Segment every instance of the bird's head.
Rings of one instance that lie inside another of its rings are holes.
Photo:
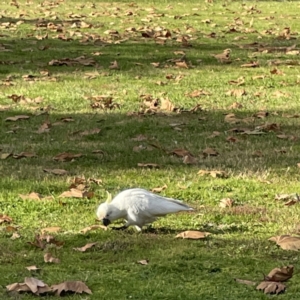
[[[104,226],[108,226],[110,223],[119,218],[120,218],[120,214],[119,210],[114,207],[115,206],[108,204],[110,203],[105,202],[105,203],[100,204],[97,210],[97,215],[98,219],[102,221]]]

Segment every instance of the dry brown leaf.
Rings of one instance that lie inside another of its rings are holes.
[[[193,156],[192,155],[188,150],[182,149],[175,149],[171,151],[170,150],[170,154],[173,154],[179,157],[184,157],[188,155],[189,155]]]
[[[26,267],[27,270],[32,271],[36,271],[41,269],[39,268],[38,268],[34,265]]]
[[[37,131],[37,133],[42,134],[40,133],[45,133],[49,132],[51,127],[51,123],[49,121],[45,121],[39,128]]]
[[[12,283],[14,284],[7,285],[6,288],[8,292],[31,292],[30,288],[24,283]]]
[[[218,131],[213,131],[212,135],[209,136],[209,138],[214,138],[221,135],[222,134]]]
[[[55,226],[53,227],[48,227],[41,229],[42,236],[43,235],[46,233],[56,233],[60,231],[61,229],[61,227]]]
[[[64,152],[59,154],[54,157],[53,156],[53,160],[64,162],[67,161],[72,161],[73,159],[81,157],[82,155],[81,153],[77,154],[67,153],[69,152]]]
[[[30,152],[22,152],[18,154],[14,154],[13,157],[13,158],[17,159],[24,158],[31,158],[36,157],[38,156],[34,153]]]
[[[226,178],[227,176],[226,172],[225,171],[213,170],[199,170],[197,174],[202,176],[207,175],[209,175],[213,177],[214,178]]]
[[[198,90],[195,90],[189,93],[186,93],[186,95],[192,98],[196,98],[202,96],[210,95],[212,94],[202,89]]]
[[[109,69],[113,69],[118,70],[120,69],[117,61],[116,60],[112,62],[111,61],[109,68]]]
[[[86,250],[91,248],[95,246],[96,244],[97,246],[97,242],[93,242],[95,243],[89,243],[82,247],[78,248],[74,248],[72,249],[78,251],[82,252],[85,252]]]
[[[167,188],[167,185],[166,184],[161,187],[152,188],[151,191],[152,192],[156,193],[160,193],[161,192]]]
[[[0,155],[0,159],[3,160],[4,160],[13,155],[13,153],[1,153]]]
[[[44,260],[47,264],[48,262],[51,263],[60,263],[60,260],[57,258],[53,257],[51,253],[49,252],[44,255]]]
[[[254,117],[262,119],[268,117],[269,116],[269,112],[265,111],[260,111],[258,112],[253,115]]]
[[[193,164],[197,164],[198,162],[197,158],[196,158],[193,156],[189,154],[190,155],[185,155],[183,158],[183,163],[186,164],[190,165]]]
[[[251,62],[244,64],[241,65],[242,68],[255,68],[259,67],[259,62],[255,61],[251,61]]]
[[[144,135],[140,134],[140,135],[135,136],[137,137],[131,138],[131,140],[136,141],[140,141],[149,140],[147,139],[149,138]]]
[[[99,128],[95,128],[93,129],[84,131],[79,133],[79,135],[83,136],[92,135],[100,133],[101,129]]]
[[[232,109],[238,109],[243,108],[243,105],[241,103],[237,102],[234,102],[227,108]]]
[[[59,197],[66,198],[85,198],[85,197],[89,199],[93,197],[94,195],[94,193],[92,192],[84,191],[80,189],[76,188],[72,188],[68,191],[66,191],[62,193]]]
[[[149,260],[146,259],[144,260],[137,261],[138,264],[144,265],[148,265],[149,261]]]
[[[18,195],[22,198],[20,199],[27,200],[25,199],[35,200],[39,200],[43,199],[43,196],[42,195],[38,193],[32,192],[32,193],[25,195],[27,194],[20,194]]]
[[[237,124],[241,122],[241,119],[237,118],[235,114],[234,113],[230,113],[226,115],[225,114],[224,121],[224,122],[232,124]]]
[[[101,228],[102,229],[107,230],[107,227],[103,225],[93,225],[86,227],[79,231],[84,234],[89,231],[94,230]]]
[[[220,155],[219,154],[215,149],[211,148],[207,148],[202,151],[203,157],[216,156]]]
[[[80,281],[67,281],[56,285],[52,285],[51,288],[55,293],[56,296],[60,296],[60,295],[63,291],[66,292],[72,292],[81,294],[84,292],[88,294],[92,294],[92,292],[86,285],[86,284]]]
[[[167,98],[161,98],[160,101],[161,102],[160,107],[161,110],[165,110],[173,112],[175,109],[175,107],[173,103]]]
[[[226,138],[226,141],[231,143],[235,143],[239,141],[236,137],[232,136],[230,136]]]
[[[256,282],[250,281],[251,280],[246,280],[235,278],[235,281],[242,284],[251,285],[256,285]]]
[[[12,218],[6,215],[2,214],[0,214],[0,224],[5,223],[3,222],[7,223],[11,223],[12,222]]]
[[[262,281],[256,288],[257,290],[261,290],[264,291],[265,294],[277,294],[281,293],[285,291],[286,287],[285,285],[279,282],[266,281]]]
[[[275,68],[271,70],[270,73],[274,75],[284,75],[284,72],[278,69],[279,68]]]
[[[14,232],[10,238],[10,239],[14,240],[20,238],[21,237],[19,233],[15,232]]]
[[[230,90],[226,92],[227,97],[228,96],[241,97],[248,94],[247,93],[244,89],[232,89],[234,90]]]
[[[161,167],[157,164],[153,163],[138,163],[137,166],[139,167],[154,168],[159,168]]]
[[[300,237],[287,235],[282,235],[280,236],[275,236],[268,239],[268,240],[273,241],[283,249],[286,250],[298,251],[300,248]]]
[[[29,244],[38,248],[43,249],[41,250],[45,249],[46,243],[44,242],[39,234],[36,234],[34,238],[34,241],[32,242],[26,242]]]
[[[209,232],[193,231],[185,231],[176,235],[176,238],[191,239],[202,239],[207,237],[207,236],[211,234]]]
[[[64,175],[68,174],[68,171],[67,171],[63,169],[43,169],[44,172],[49,173],[56,175]]]
[[[232,207],[234,203],[234,200],[230,198],[224,198],[220,200],[220,204],[219,205],[221,208]]]
[[[285,266],[281,268],[275,268],[269,272],[269,274],[265,277],[265,281],[282,282],[286,281],[292,277],[293,276],[294,266],[292,265],[288,265],[290,266]]]
[[[186,62],[184,61],[178,61],[174,63],[176,64],[175,65],[180,68],[183,68],[188,69],[189,68]]]
[[[51,288],[48,285],[41,281],[35,278],[31,277],[26,277],[24,281],[24,283],[16,283],[6,286],[7,290],[7,291],[24,292],[31,292],[36,295],[44,294],[45,293],[52,292]]]
[[[6,118],[5,121],[10,121],[14,122],[20,120],[26,120],[30,118],[29,116],[25,115],[16,115],[18,116],[10,117]]]

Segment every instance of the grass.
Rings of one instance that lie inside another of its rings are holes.
[[[91,2],[32,2],[18,1],[19,7],[2,3],[0,7],[0,79],[2,83],[0,93],[0,155],[7,153],[35,152],[38,157],[16,159],[11,156],[0,161],[0,214],[7,214],[13,219],[12,226],[18,226],[19,239],[13,240],[5,222],[0,225],[0,299],[34,299],[30,294],[7,294],[5,286],[15,282],[23,282],[24,277],[36,277],[50,285],[69,280],[84,280],[94,295],[66,295],[66,299],[264,299],[270,298],[251,286],[236,283],[235,278],[252,280],[258,283],[271,269],[291,264],[295,265],[295,274],[287,284],[287,291],[278,299],[296,299],[299,293],[297,252],[283,250],[267,240],[270,236],[299,233],[299,205],[285,206],[283,201],[275,201],[275,194],[297,193],[299,186],[299,96],[299,55],[289,55],[279,49],[297,44],[299,29],[299,2],[273,1],[248,2],[228,1],[174,3],[149,1],[96,2],[94,7]],[[106,197],[106,190],[115,195],[122,189],[133,187],[154,188],[168,185],[161,194],[183,200],[195,208],[195,213],[172,215],[154,222],[152,229],[138,235],[133,229],[123,232],[97,230],[81,234],[80,230],[95,223],[95,209]],[[143,94],[151,94],[153,98],[168,98],[178,109],[189,110],[199,103],[202,108],[194,113],[161,111],[153,114],[139,114]],[[91,199],[59,198],[60,194],[67,190],[75,176],[103,180],[101,185],[89,184],[95,195]],[[52,246],[43,251],[28,244],[42,228],[60,226],[62,231],[54,235],[65,244],[61,248]],[[162,46],[152,38],[141,37],[141,26],[150,30],[159,26],[169,30],[172,35]],[[89,98],[98,95],[111,96],[121,107],[112,109],[91,109]],[[50,66],[49,61],[82,56],[96,60],[92,66],[75,65]],[[194,241],[173,239],[176,234],[187,229],[211,232],[207,239]],[[233,127],[246,128],[251,131],[260,126],[275,123],[279,129],[259,135],[238,134],[230,131]],[[189,165],[168,152],[178,148],[188,150],[197,159],[197,163]],[[63,151],[84,155],[70,162],[57,162],[52,158]],[[33,192],[53,196],[52,200],[22,200],[19,195]],[[222,52],[225,48],[231,48],[231,64],[218,62],[212,55]],[[226,179],[198,175],[198,170],[219,170],[228,173]],[[172,60],[180,58],[174,51],[185,51],[188,68],[178,68]],[[46,264],[42,256],[48,250],[60,259],[61,264]],[[63,168],[69,172],[67,176],[54,176],[43,169]],[[72,250],[91,242],[98,242],[97,246],[83,253]],[[220,199],[228,197],[235,200],[233,207],[219,208]],[[220,155],[205,158],[201,152],[208,147],[216,149]],[[225,95],[228,90],[245,89],[246,95],[239,97]],[[5,119],[17,115],[29,115],[29,119],[8,123]],[[45,121],[53,124],[48,133],[36,133]],[[210,94],[195,98],[188,96],[191,92],[202,89]],[[242,76],[246,82],[242,86],[230,85],[229,81]],[[156,163],[160,169],[139,168],[137,163]],[[235,124],[223,120],[229,112],[241,120]],[[242,68],[241,64],[258,61],[260,68]],[[279,37],[285,27],[291,27],[291,38]],[[14,94],[30,100],[15,103],[9,97]],[[100,128],[100,134],[82,135],[77,133]],[[261,119],[253,116],[260,111],[268,111],[268,117]],[[25,266],[36,265],[42,270],[30,273]],[[147,136],[147,141],[133,141],[137,135]],[[111,62],[116,60],[120,69],[110,69]],[[93,80],[86,77],[95,70],[99,73]],[[150,264],[143,266],[136,262],[147,258]],[[169,74],[182,77],[179,81],[167,78]],[[188,47],[180,41],[183,34],[188,40]],[[117,30],[119,35],[106,34],[106,30]],[[257,41],[260,46],[240,47]],[[72,117],[72,122],[60,122],[64,117]],[[31,100],[37,97],[44,99],[40,104]],[[269,62],[279,60],[283,64],[276,66]],[[26,80],[26,74],[35,76],[32,81]],[[277,67],[282,74],[270,74]],[[235,142],[226,141],[231,136],[239,140]],[[217,38],[208,38],[213,31]],[[40,72],[49,70],[49,76]],[[141,151],[132,150],[141,145]],[[158,68],[150,63],[160,63]],[[211,137],[215,130],[219,135]],[[233,108],[235,102],[241,104]]]

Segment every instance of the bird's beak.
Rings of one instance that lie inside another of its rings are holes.
[[[104,219],[103,217],[102,222],[104,226],[108,226],[111,222],[109,219],[105,218]]]

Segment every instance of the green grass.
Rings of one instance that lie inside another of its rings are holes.
[[[275,201],[275,194],[299,192],[299,119],[294,115],[299,114],[299,55],[289,55],[279,49],[297,44],[300,30],[298,1],[262,1],[256,2],[222,1],[207,2],[191,1],[187,3],[152,1],[94,2],[72,1],[32,2],[18,1],[19,6],[0,3],[0,155],[7,153],[36,152],[37,158],[0,159],[0,214],[7,214],[13,219],[12,226],[18,226],[19,239],[12,240],[4,222],[0,226],[0,299],[35,299],[31,294],[7,294],[5,286],[15,282],[23,282],[24,277],[36,277],[50,285],[69,280],[84,280],[94,295],[67,295],[67,299],[270,299],[254,287],[235,283],[234,278],[253,280],[258,283],[271,269],[291,264],[295,265],[295,275],[287,283],[287,291],[277,299],[299,299],[299,265],[297,252],[283,250],[267,240],[270,236],[299,233],[299,205],[285,206],[283,201]],[[131,229],[125,232],[96,230],[83,234],[79,230],[96,223],[95,210],[106,198],[106,190],[114,195],[123,189],[132,187],[154,188],[168,186],[161,194],[183,200],[195,208],[195,213],[171,215],[154,223],[151,229],[140,234]],[[50,247],[50,251],[61,260],[61,264],[46,264],[43,259],[44,251],[28,244],[42,228],[60,226],[62,231],[54,236],[65,244],[60,248]],[[67,190],[74,177],[102,179],[102,185],[89,184],[95,195],[92,199],[59,198],[60,194]],[[168,98],[181,112],[158,111],[154,114],[140,114],[143,94],[150,94],[155,98]],[[169,30],[172,36],[163,45],[141,35],[141,27],[150,30],[160,27]],[[111,110],[90,108],[90,97],[100,95],[109,96],[120,106]],[[50,66],[49,61],[84,56],[95,59],[94,65]],[[252,130],[267,123],[279,125],[280,129],[260,135],[238,134],[230,131],[234,127]],[[175,239],[176,234],[187,229],[211,232],[207,239],[194,241]],[[169,152],[177,148],[189,150],[197,160],[196,164],[188,165]],[[62,152],[81,153],[82,157],[69,162],[54,162],[53,157]],[[53,196],[52,200],[22,200],[19,195],[32,192]],[[221,53],[226,47],[231,49],[231,64],[218,62],[211,54]],[[228,173],[226,179],[197,175],[199,170],[220,170]],[[9,97],[13,94],[31,99],[42,97],[42,103],[14,103]],[[185,51],[188,68],[177,68],[172,60],[180,58],[174,51]],[[233,208],[219,208],[220,199],[228,197],[236,200]],[[97,246],[82,254],[72,249],[92,242],[98,242]],[[42,170],[62,168],[70,172],[65,176],[55,176]],[[202,151],[209,146],[220,153],[215,157],[203,157]],[[226,123],[224,119],[229,112],[242,120],[237,124]],[[225,95],[229,90],[245,89],[246,95],[239,97]],[[17,115],[29,115],[29,119],[8,123],[5,119]],[[53,125],[48,133],[36,133],[46,120]],[[230,85],[229,81],[242,76],[246,82],[241,86]],[[77,133],[97,128],[101,129],[99,134],[83,136]],[[137,163],[156,163],[160,169],[140,168]],[[285,27],[290,27],[291,39],[278,38]],[[202,89],[211,94],[190,98],[189,93]],[[258,61],[259,68],[242,68],[241,64]],[[30,273],[24,267],[36,264],[42,270]],[[264,120],[253,116],[261,110],[270,114]],[[90,28],[74,28],[81,21],[91,24]],[[106,30],[117,30],[120,35],[113,37],[106,34]],[[86,79],[87,73],[98,71],[96,79]],[[198,104],[202,107],[196,112],[183,112]],[[131,140],[141,134],[149,138],[144,141]],[[186,47],[179,40],[184,34],[190,46]],[[65,117],[72,117],[74,121],[55,124]],[[115,59],[119,66],[118,70],[108,68]],[[182,80],[166,79],[169,75],[182,76]],[[225,139],[231,136],[238,138],[237,142],[230,143]],[[58,34],[73,38],[67,42],[59,38]],[[294,138],[282,140],[276,136],[284,134]],[[149,264],[145,266],[136,262],[148,258]],[[36,80],[26,81],[25,75],[34,75]],[[257,41],[260,46],[240,47]],[[270,74],[277,67],[283,75]],[[136,153],[133,147],[147,148]],[[270,63],[277,60],[283,64],[276,66]],[[242,105],[238,108],[230,107],[236,102]],[[40,73],[49,70],[49,77]],[[153,62],[160,63],[158,68],[153,67]],[[39,26],[43,17],[45,27]],[[207,37],[214,32],[217,38]],[[133,26],[137,31],[125,30]],[[215,130],[220,134],[211,138]],[[263,79],[253,79],[260,74]],[[261,150],[261,156],[253,155]],[[279,98],[278,92],[286,93]]]

